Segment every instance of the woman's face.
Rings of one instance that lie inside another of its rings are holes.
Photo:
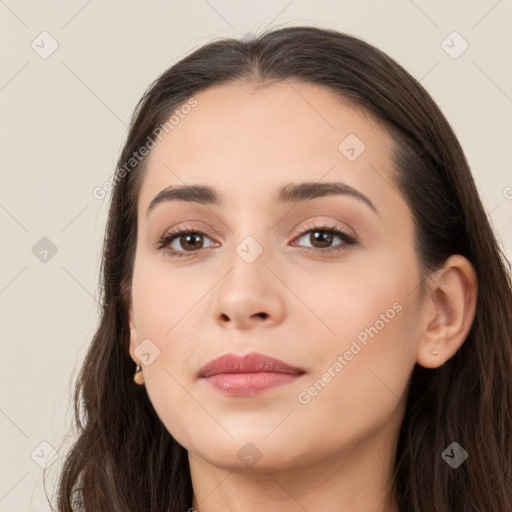
[[[214,86],[194,96],[197,102],[152,149],[140,192],[138,206],[138,233],[132,288],[130,353],[135,361],[141,362],[147,391],[155,410],[170,433],[195,459],[226,469],[271,470],[304,466],[373,449],[391,453],[404,412],[405,395],[418,350],[418,318],[422,309],[411,212],[392,180],[391,139],[374,119],[346,105],[329,90],[317,85],[287,81],[261,87],[241,84]],[[217,376],[206,377],[201,368],[220,356],[254,354],[275,358],[294,369],[276,366],[217,368]],[[197,193],[179,199],[168,196],[151,203],[163,190],[187,186],[209,187],[215,191],[206,198]],[[182,229],[185,234],[160,242],[173,229]]]

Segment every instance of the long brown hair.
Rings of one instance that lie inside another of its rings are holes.
[[[378,119],[394,139],[395,184],[411,209],[415,226],[415,249],[423,276],[439,268],[449,255],[460,254],[473,264],[479,283],[475,318],[465,342],[452,358],[435,370],[414,365],[396,455],[393,486],[402,512],[453,512],[512,511],[512,291],[510,265],[498,244],[477,191],[466,158],[450,126],[428,93],[408,72],[380,50],[355,37],[331,30],[309,27],[290,27],[271,31],[249,40],[219,39],[200,48],[168,69],[149,87],[136,107],[116,170],[105,237],[101,271],[101,319],[77,380],[74,398],[76,439],[64,462],[58,485],[58,512],[71,512],[72,489],[80,488],[88,512],[185,512],[192,504],[192,488],[186,450],[173,439],[157,415],[144,388],[133,383],[135,365],[129,354],[128,303],[137,235],[137,199],[146,158],[136,159],[132,157],[178,109],[197,93],[215,84],[296,79],[325,86]],[[468,451],[468,459],[455,470],[440,455],[454,441]]]

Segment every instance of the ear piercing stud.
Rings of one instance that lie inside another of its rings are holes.
[[[136,384],[141,385],[144,383],[144,380],[141,366],[138,364],[137,363],[135,373],[133,379]]]

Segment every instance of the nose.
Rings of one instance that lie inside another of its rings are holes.
[[[229,328],[243,330],[254,328],[273,327],[282,322],[285,316],[284,297],[285,288],[281,281],[277,278],[275,270],[269,268],[267,258],[263,255],[265,251],[254,262],[248,262],[236,252],[232,260],[231,268],[217,286],[214,300],[213,311],[215,321],[224,329]]]

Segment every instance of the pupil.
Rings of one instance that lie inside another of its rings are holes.
[[[324,245],[321,245],[321,247],[328,246],[332,241],[332,234],[329,233],[325,231],[313,231],[312,234],[315,242],[318,242]],[[320,233],[319,237],[317,235]]]
[[[201,235],[200,235],[196,233],[191,233],[193,234],[185,235],[184,237],[186,241],[185,245],[190,245],[190,248],[195,249],[193,248],[197,248],[193,245],[195,241],[196,242],[199,242],[200,240]],[[190,242],[189,244],[189,240],[192,240],[191,244]]]

